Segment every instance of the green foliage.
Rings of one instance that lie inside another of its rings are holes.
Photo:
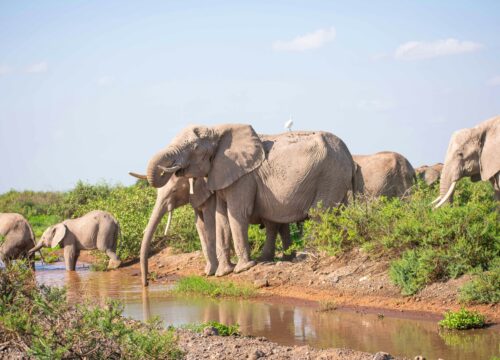
[[[161,330],[161,324],[157,321],[147,324],[127,320],[122,317],[123,308],[118,301],[110,301],[104,309],[89,304],[72,306],[67,303],[64,289],[36,285],[35,275],[22,263],[18,263],[7,269],[0,269],[0,336],[6,346],[28,356],[40,359],[65,359],[70,358],[107,359],[177,359],[183,357],[172,331]]]
[[[486,182],[472,183],[467,180],[462,180],[457,187],[454,204],[445,206],[434,212],[429,204],[437,195],[436,190],[420,182],[410,197],[403,199],[391,199],[381,198],[358,201],[346,207],[328,210],[320,208],[313,211],[313,217],[319,221],[306,221],[305,233],[310,245],[333,254],[341,253],[359,245],[372,254],[383,255],[395,260],[391,267],[391,277],[396,284],[401,287],[404,294],[412,294],[431,282],[456,277],[471,271],[487,271],[500,255],[500,224],[491,186]]]
[[[205,328],[210,327],[217,329],[219,336],[235,336],[240,335],[240,330],[238,324],[230,325],[225,325],[216,321],[210,321],[205,323],[195,324],[188,324],[181,327],[195,332],[202,333]]]
[[[495,304],[500,302],[500,260],[498,257],[489,271],[480,272],[475,279],[464,285],[460,290],[460,296],[459,298],[461,302],[470,304],[472,303],[476,304],[487,303]]]
[[[219,281],[209,280],[203,277],[197,276],[191,276],[180,279],[173,289],[174,292],[182,294],[197,294],[210,297],[240,297],[247,298],[255,295],[255,290],[251,287],[236,284],[229,281]]]
[[[1,234],[0,235],[0,246],[4,243],[5,239],[5,236]]]
[[[42,192],[26,191],[20,192],[12,190],[0,195],[0,213],[19,213],[28,218],[37,215],[50,215],[56,213],[58,208],[63,202],[64,194],[60,192]]]
[[[261,254],[265,243],[266,237],[266,232],[265,228],[261,229],[259,225],[250,225],[248,235],[251,252],[251,256],[254,258],[258,258]],[[292,241],[290,248],[285,252],[283,252],[283,245],[281,241],[280,236],[277,237],[276,246],[276,251],[277,253],[281,252],[285,255],[289,255],[295,251],[302,250],[304,245],[299,227],[296,223],[291,223],[293,224],[289,224],[290,228],[291,241]]]
[[[439,325],[447,329],[451,329],[464,330],[474,328],[480,328],[484,327],[485,323],[485,319],[484,315],[480,314],[479,312],[466,310],[464,307],[460,310],[455,312],[449,311],[444,314],[444,319],[439,322]]]

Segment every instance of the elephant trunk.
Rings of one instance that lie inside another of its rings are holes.
[[[39,241],[37,245],[31,249],[29,250],[28,254],[31,255],[33,254],[37,251],[41,250],[41,249],[44,245],[42,241]]]
[[[152,239],[157,227],[165,213],[167,209],[163,205],[157,201],[153,210],[153,212],[148,222],[148,224],[144,232],[143,239],[141,245],[140,255],[141,275],[142,282],[143,286],[148,286],[148,261],[150,246]]]
[[[156,188],[160,188],[166,184],[170,178],[173,173],[181,167],[175,164],[176,160],[176,155],[178,152],[168,146],[166,149],[160,151],[151,158],[148,164],[147,169],[147,179],[150,185]]]

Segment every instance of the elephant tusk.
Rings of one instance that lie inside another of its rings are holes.
[[[166,236],[168,232],[171,222],[172,218],[172,211],[169,211],[168,216],[167,222],[164,232],[164,236]]]
[[[437,205],[435,205],[434,209],[438,209],[440,207],[450,198],[454,191],[457,183],[457,181],[454,181],[451,185],[449,189],[442,199],[441,199]]]
[[[192,195],[194,194],[194,179],[192,178],[190,178],[188,179],[189,183],[189,194]]]
[[[140,174],[132,172],[129,172],[129,176],[130,175],[136,178],[140,179],[147,180],[147,176],[145,175]]]
[[[161,165],[157,165],[157,167],[167,173],[173,173],[180,169],[181,167],[182,166],[177,165],[168,168]]]
[[[442,196],[439,196],[428,205],[432,205],[431,206],[433,205],[440,201],[441,197]]]

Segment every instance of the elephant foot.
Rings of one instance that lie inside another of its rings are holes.
[[[296,252],[294,251],[290,254],[283,254],[282,260],[285,261],[292,261],[296,256]]]
[[[239,273],[247,270],[256,265],[256,262],[254,261],[247,261],[245,262],[239,261],[235,268],[234,269],[234,273]]]
[[[274,256],[268,255],[263,255],[259,257],[258,261],[261,262],[272,262],[274,260]]]
[[[226,265],[220,264],[219,265],[215,274],[215,276],[219,277],[222,276],[226,275],[234,271],[235,267],[235,265],[230,263],[231,264],[224,264]]]
[[[116,269],[121,265],[121,261],[119,260],[114,260],[110,259],[110,260],[107,267],[108,270],[112,270]]]
[[[211,276],[215,275],[218,267],[217,265],[212,265],[207,263],[205,267],[205,268],[204,272],[206,276]]]

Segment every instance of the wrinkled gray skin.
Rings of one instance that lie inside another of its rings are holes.
[[[395,152],[384,151],[369,155],[353,155],[353,158],[357,165],[357,192],[362,193],[370,197],[386,196],[387,197],[401,197],[408,193],[414,183],[415,175],[415,171],[409,161],[403,156]]]
[[[170,213],[177,208],[187,204],[191,204],[195,213],[196,226],[206,263],[204,272],[208,276],[216,274],[218,263],[218,257],[229,258],[230,246],[230,235],[229,224],[225,230],[224,240],[220,242],[223,248],[216,248],[216,227],[215,223],[216,201],[215,195],[207,189],[207,180],[203,178],[194,178],[192,188],[190,189],[189,179],[185,177],[179,177],[174,174],[164,186],[158,189],[156,201],[142,240],[140,257],[142,281],[144,286],[148,286],[148,258],[152,239],[157,227],[166,213]],[[267,260],[274,258],[276,233],[279,232],[283,242],[283,246],[286,251],[290,244],[290,236],[288,224],[280,224],[268,223],[266,227],[267,237],[262,259]],[[140,179],[146,179],[146,176],[131,172],[130,175]],[[166,236],[170,222],[170,218],[165,231]]]
[[[255,262],[251,261],[248,239],[248,227],[250,223],[257,223],[261,220],[284,224],[304,220],[308,215],[309,210],[320,202],[326,207],[332,207],[347,202],[348,194],[353,188],[355,166],[350,153],[345,144],[338,138],[332,134],[324,132],[291,132],[274,136],[267,136],[267,141],[261,141],[251,126],[230,124],[210,127],[200,126],[189,126],[175,138],[170,145],[153,156],[149,162],[147,172],[148,181],[153,186],[159,188],[165,185],[173,173],[186,177],[208,177],[207,185],[209,190],[216,192],[216,234],[217,248],[224,235],[225,227],[229,224],[238,261],[233,272],[241,272],[254,266]],[[233,271],[228,256],[219,259],[217,273],[222,275]]]
[[[436,163],[436,164],[430,166],[426,165],[421,166],[416,169],[415,170],[417,178],[419,178],[423,180],[427,185],[431,186],[439,181],[444,164],[440,163]]]
[[[440,189],[440,196],[432,203],[436,203],[435,208],[438,208],[447,202],[452,198],[457,181],[464,177],[470,177],[472,181],[490,181],[494,187],[496,200],[500,201],[500,116],[496,116],[481,123],[475,127],[460,130],[454,133],[450,140],[441,176]]]
[[[67,220],[46,229],[38,243],[29,253],[33,253],[39,250],[43,247],[55,247],[59,244],[64,250],[64,255],[66,270],[70,271],[74,271],[81,250],[92,250],[97,249],[105,252],[110,259],[108,265],[108,269],[114,269],[118,267],[121,262],[116,254],[117,241],[120,229],[118,223],[111,214],[104,211],[96,210],[90,212],[79,218]]]
[[[0,248],[0,260],[7,265],[10,261],[22,258],[28,258],[33,268],[33,256],[28,254],[30,249],[35,245],[35,237],[32,229],[29,223],[22,215],[15,213],[0,213],[0,235],[4,236],[4,241]]]

